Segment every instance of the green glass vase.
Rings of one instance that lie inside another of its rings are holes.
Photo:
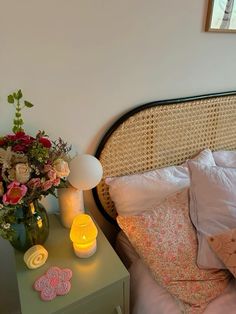
[[[43,244],[46,240],[48,236],[49,232],[49,222],[47,213],[44,207],[38,200],[34,200],[33,202],[28,205],[22,205],[17,208],[15,213],[16,217],[16,223],[12,224],[11,226],[14,231],[13,237],[10,242],[13,247],[17,250],[24,252],[29,248],[34,245],[39,244]]]

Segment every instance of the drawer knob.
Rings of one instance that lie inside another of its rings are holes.
[[[122,314],[122,311],[120,306],[118,304],[118,307],[117,305],[115,309],[117,314]]]

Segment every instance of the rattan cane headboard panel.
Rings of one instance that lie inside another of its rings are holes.
[[[114,205],[109,196],[108,188],[104,181],[105,177],[112,176],[118,176],[142,172],[153,169],[181,163],[192,156],[197,153],[202,149],[207,147],[214,151],[221,149],[236,150],[236,91],[225,93],[206,95],[177,99],[154,102],[142,105],[126,113],[117,120],[110,128],[101,140],[95,155],[101,161],[104,172],[103,178],[100,183],[93,191],[94,197],[98,206],[106,217],[111,221],[115,221],[116,213]]]

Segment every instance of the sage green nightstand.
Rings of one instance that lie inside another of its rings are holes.
[[[44,245],[49,254],[47,262],[41,267],[35,270],[29,270],[24,263],[22,253],[16,251],[16,268],[21,307],[22,314],[49,314],[53,313],[62,314],[129,314],[129,274],[101,230],[98,227],[97,249],[96,253],[88,259],[81,259],[75,256],[72,245],[69,238],[69,230],[62,227],[59,220],[59,217],[55,215],[50,215],[50,234],[48,239]],[[46,272],[50,266],[57,266],[61,268],[70,268],[73,273],[71,281],[72,288],[67,296],[57,296],[54,300],[45,302],[40,299],[38,292],[34,291],[32,287],[35,280]]]

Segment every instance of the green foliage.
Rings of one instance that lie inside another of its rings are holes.
[[[44,147],[41,143],[36,142],[34,143],[33,143],[32,147],[28,153],[30,158],[34,159],[36,161],[41,164],[45,164],[49,157],[49,153],[48,149]]]
[[[21,112],[23,108],[27,107],[28,108],[32,108],[33,106],[33,104],[26,100],[22,100],[23,96],[21,89],[18,90],[18,91],[8,95],[7,99],[9,104],[13,104],[15,108],[15,117],[13,121],[13,124],[12,131],[15,133],[24,131],[23,127],[24,123]]]

